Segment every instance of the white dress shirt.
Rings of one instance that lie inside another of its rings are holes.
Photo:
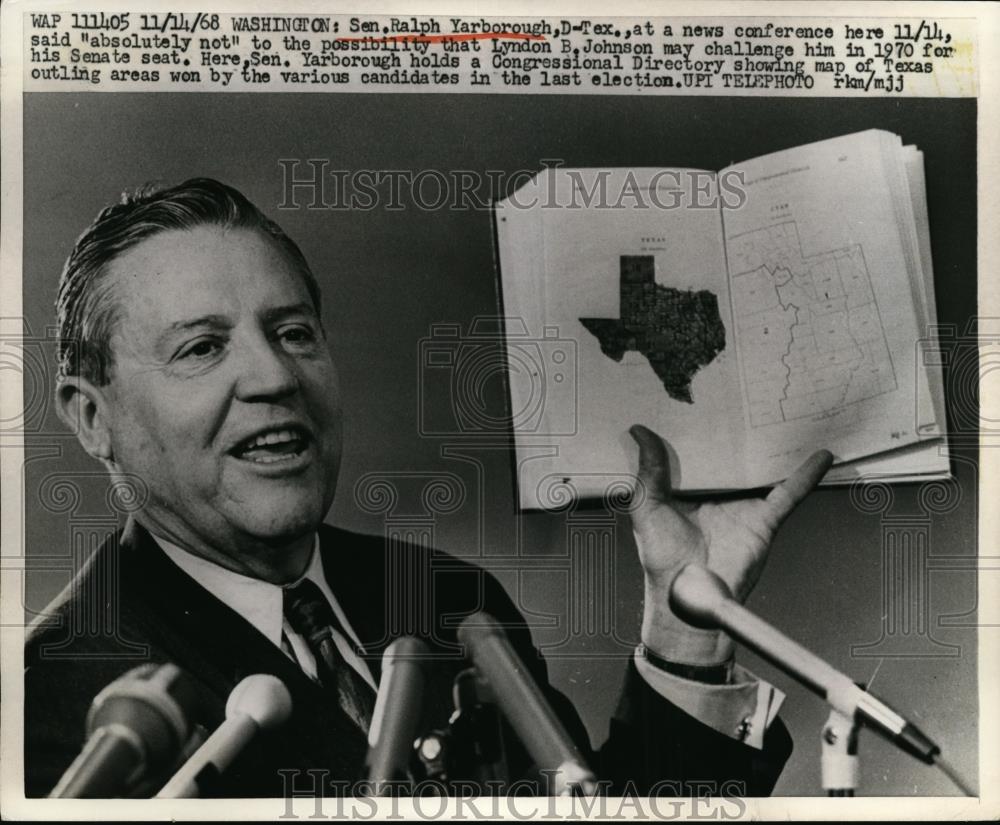
[[[638,648],[634,657],[638,673],[655,691],[694,718],[717,731],[757,749],[762,749],[764,733],[777,716],[785,697],[784,693],[740,666],[734,664],[731,684],[713,685],[682,678],[661,670],[645,659]]]
[[[783,693],[739,666],[734,666],[732,684],[712,685],[686,679],[667,673],[648,662],[637,649],[635,663],[640,676],[660,695],[708,727],[758,749],[762,747],[764,732],[776,717],[785,697]],[[300,666],[311,679],[318,678],[315,659],[305,639],[294,631],[284,616],[282,586],[246,576],[194,555],[159,537],[153,537],[174,563],[247,621]],[[360,647],[360,642],[326,580],[317,535],[310,561],[304,574],[293,585],[306,578],[313,581],[327,600],[351,642]],[[335,630],[333,636],[341,656],[374,688],[378,688],[367,663],[357,655],[351,643]]]
[[[310,678],[317,679],[317,666],[307,641],[293,629],[284,616],[282,586],[243,575],[188,552],[162,538],[154,537],[167,556],[185,572],[246,620],[297,663]],[[316,537],[310,561],[303,575],[289,587],[307,578],[315,583],[328,602],[341,626],[350,638],[350,642],[334,629],[333,636],[336,646],[346,662],[358,672],[373,689],[377,689],[372,673],[366,662],[356,654],[354,647],[362,645],[327,582]]]

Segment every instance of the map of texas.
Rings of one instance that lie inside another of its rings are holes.
[[[692,404],[691,381],[697,371],[710,363],[725,347],[725,329],[719,314],[717,297],[707,290],[691,291],[662,286],[655,282],[655,261],[653,256],[640,255],[620,257],[620,318],[580,318],[581,323],[598,339],[602,353],[619,363],[627,351],[636,351],[645,356],[671,398]]]

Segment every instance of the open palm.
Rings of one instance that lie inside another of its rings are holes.
[[[745,600],[760,577],[775,531],[794,508],[816,485],[830,467],[833,457],[826,449],[816,452],[782,483],[774,487],[766,497],[696,504],[677,500],[672,494],[667,450],[661,438],[646,427],[635,425],[629,430],[640,449],[638,477],[642,488],[632,519],[641,561],[646,578],[647,620],[653,612],[665,613],[670,583],[682,567],[691,562],[703,564],[722,578],[740,601]]]

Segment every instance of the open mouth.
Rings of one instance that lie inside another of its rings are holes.
[[[239,443],[231,452],[237,458],[259,464],[268,464],[293,460],[302,454],[309,445],[309,435],[303,428],[291,426],[265,430]]]

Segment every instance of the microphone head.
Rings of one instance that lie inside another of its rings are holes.
[[[142,747],[144,760],[152,768],[165,764],[173,759],[189,739],[195,722],[200,720],[202,715],[202,700],[196,684],[190,676],[172,663],[162,664],[149,663],[134,668],[102,689],[94,699],[88,712],[86,723],[88,737],[103,727],[123,726],[136,734],[135,742]]]
[[[505,632],[493,616],[483,611],[479,611],[463,619],[457,631],[457,637],[459,642],[468,648],[469,645],[488,637],[495,636],[506,638]]]
[[[687,564],[676,576],[671,586],[669,600],[670,606],[676,615],[693,626],[705,629],[716,629],[719,625],[719,612],[721,607],[733,598],[729,586],[718,576],[699,564]]]
[[[421,640],[411,636],[405,636],[396,639],[387,647],[383,655],[383,662],[394,663],[398,661],[415,661],[419,664],[423,664],[430,652],[428,646]]]
[[[292,713],[292,701],[289,691],[280,679],[270,674],[255,674],[245,678],[232,690],[226,704],[226,719],[241,715],[249,716],[263,730],[272,729],[284,724]]]

